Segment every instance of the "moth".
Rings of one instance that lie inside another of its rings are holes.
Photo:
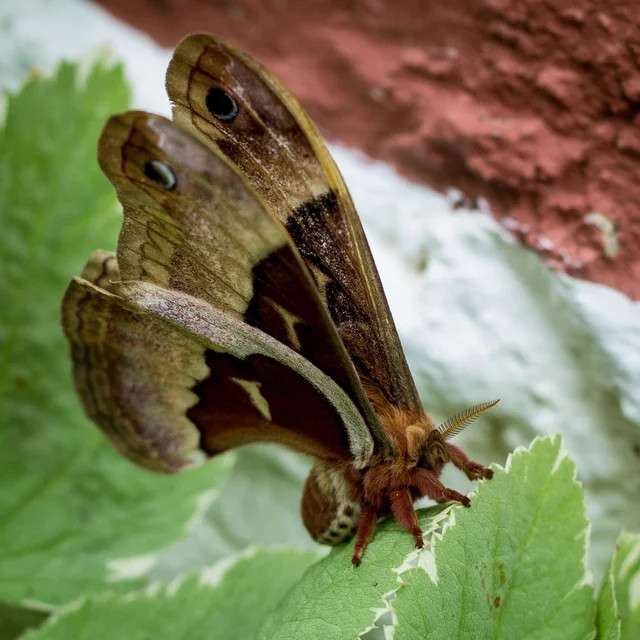
[[[358,566],[379,518],[392,514],[421,547],[423,540],[413,504],[421,496],[469,505],[469,498],[441,484],[442,467],[450,461],[471,479],[492,478],[491,470],[471,460],[448,440],[497,401],[475,405],[437,426],[424,410],[409,371],[365,235],[345,184],[317,129],[298,102],[274,76],[246,54],[210,34],[189,35],[177,46],[167,71],[166,86],[173,108],[173,120],[135,110],[110,117],[99,140],[98,160],[122,204],[124,220],[115,253],[98,250],[91,255],[80,277],[72,278],[62,301],[62,324],[70,346],[74,383],[87,414],[125,457],[148,469],[171,473],[248,442],[269,441],[280,443],[316,459],[303,490],[301,509],[304,524],[315,541],[334,545],[356,535],[352,561]]]

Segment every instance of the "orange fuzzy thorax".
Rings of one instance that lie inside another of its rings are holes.
[[[317,540],[334,544],[347,538],[357,522],[356,539],[352,561],[359,564],[379,517],[393,515],[400,525],[411,533],[418,547],[423,545],[422,534],[412,502],[425,495],[439,502],[455,500],[469,507],[469,498],[443,485],[439,480],[444,463],[451,462],[471,479],[490,478],[493,472],[472,461],[457,447],[446,441],[429,415],[423,412],[409,411],[390,406],[374,396],[369,395],[377,415],[394,448],[393,458],[380,453],[374,453],[366,469],[357,470],[348,462],[344,461],[335,466],[321,462],[315,466],[305,488],[303,503],[303,518],[308,529]]]

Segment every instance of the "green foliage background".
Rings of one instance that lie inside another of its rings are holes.
[[[197,469],[168,478],[140,471],[119,457],[85,418],[71,387],[66,347],[59,325],[59,302],[67,282],[94,248],[114,248],[121,217],[112,190],[95,163],[95,144],[106,116],[126,108],[129,99],[121,68],[96,65],[83,77],[73,65],[62,64],[54,78],[32,78],[18,95],[8,97],[0,140],[0,301],[0,640],[12,638],[336,638],[375,637],[394,626],[396,638],[636,638],[640,636],[639,575],[640,537],[626,533],[619,539],[597,599],[587,567],[588,532],[583,493],[559,437],[536,439],[528,450],[518,449],[491,482],[479,483],[470,511],[447,504],[419,512],[421,523],[431,542],[420,552],[414,551],[410,537],[389,520],[381,524],[360,568],[350,566],[350,543],[329,552],[309,544],[300,527],[296,503],[306,464],[284,452],[275,456],[258,448],[216,460]],[[255,542],[281,546],[240,551]]]

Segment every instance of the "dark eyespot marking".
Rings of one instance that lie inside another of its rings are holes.
[[[176,184],[176,178],[172,169],[166,164],[156,160],[145,162],[144,169],[144,173],[146,177],[160,185],[164,189],[169,191],[175,188]]]
[[[209,90],[206,99],[206,104],[207,108],[212,115],[219,120],[227,122],[231,121],[238,115],[238,107],[235,101],[230,95],[220,88],[214,87]]]
[[[350,528],[350,523],[344,521],[340,521],[337,526],[338,526],[339,529],[345,529],[345,530]]]

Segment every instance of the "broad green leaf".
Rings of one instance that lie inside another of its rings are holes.
[[[621,636],[621,623],[619,607],[616,600],[614,568],[615,554],[615,550],[603,577],[596,605],[596,616],[597,640],[620,640]]]
[[[22,640],[92,640],[96,638],[103,640],[150,640],[185,640],[200,639],[251,640],[266,616],[301,577],[308,566],[318,558],[317,551],[262,551],[246,554],[224,570],[216,567],[186,579],[179,586],[171,585],[143,593],[120,596],[98,596],[70,608],[40,630],[27,633]]]
[[[598,619],[599,639],[620,638],[624,640],[635,640],[640,637],[640,534],[633,534],[623,531],[616,542],[614,550],[608,570],[604,577],[598,602]],[[617,629],[618,635],[614,635],[612,629]]]
[[[83,79],[73,65],[62,64],[54,78],[30,80],[19,94],[8,98],[4,128],[0,133],[0,209],[4,229],[0,237],[0,417],[0,598],[9,603],[27,599],[59,604],[108,584],[111,589],[123,589],[142,584],[159,550],[181,538],[196,509],[209,499],[225,465],[224,459],[174,477],[159,477],[138,469],[119,457],[83,413],[71,385],[69,359],[59,320],[60,299],[70,277],[80,271],[88,254],[96,248],[114,248],[121,218],[112,187],[102,175],[95,160],[98,135],[108,115],[126,108],[129,94],[119,67],[107,68],[97,63]]]
[[[457,509],[441,536],[436,536],[431,548],[421,554],[419,567],[402,573],[403,587],[398,590],[393,604],[398,621],[395,640],[486,638],[558,640],[588,639],[593,637],[593,591],[586,565],[588,524],[585,515],[583,490],[575,478],[575,465],[565,454],[562,439],[556,436],[535,440],[529,450],[519,449],[509,457],[505,470],[496,469],[492,481],[480,483],[469,510]]]
[[[30,606],[13,605],[0,602],[0,640],[13,640],[19,636],[28,629],[37,627],[43,623],[49,615],[48,611]]]
[[[162,554],[150,577],[160,579],[169,579],[188,569],[194,570],[212,564],[249,546],[306,547],[321,548],[326,554],[328,547],[319,547],[311,538],[304,527],[300,515],[300,503],[302,488],[309,469],[309,460],[280,446],[261,444],[243,447],[234,453],[235,463],[218,497],[191,528],[188,535]]]
[[[585,567],[588,524],[585,518],[582,489],[575,479],[575,466],[565,455],[561,437],[536,439],[529,450],[520,449],[510,457],[506,469],[496,468],[493,480],[480,482],[470,510],[448,504],[419,512],[419,518],[426,535],[443,527],[445,532],[434,534],[423,551],[412,550],[412,538],[390,519],[381,524],[358,569],[349,565],[353,543],[339,546],[309,570],[262,628],[259,638],[290,639],[298,638],[351,639],[375,627],[395,626],[394,638],[556,638],[593,638],[593,590]]]
[[[357,638],[360,633],[373,627],[379,615],[388,610],[389,605],[384,596],[400,586],[395,568],[401,566],[409,556],[415,555],[413,538],[390,519],[377,526],[374,539],[366,551],[362,563],[358,568],[352,565],[353,542],[343,544],[333,549],[331,553],[308,570],[303,579],[274,612],[257,637],[265,640],[309,638],[328,640]],[[427,533],[437,528],[447,517],[452,508],[450,504],[440,505],[419,512],[421,528]]]

